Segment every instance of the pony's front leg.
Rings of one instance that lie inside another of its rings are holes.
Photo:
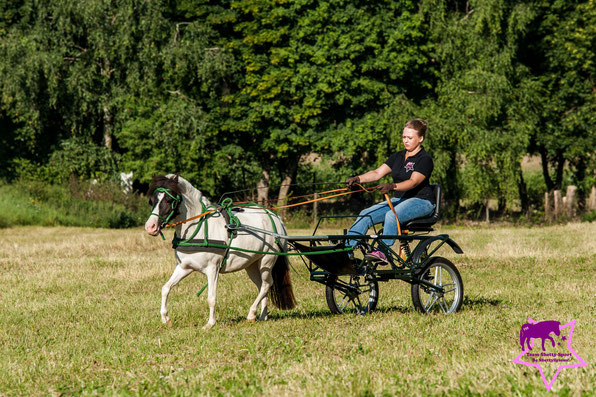
[[[218,269],[214,266],[209,269],[206,274],[208,281],[208,299],[207,297],[209,308],[209,319],[207,323],[202,328],[206,330],[214,326],[216,321],[215,316],[216,295],[217,291]]]
[[[526,345],[527,345],[527,349],[532,350],[531,342],[531,338],[527,337],[526,336],[523,340],[522,345],[522,349],[526,349]]]
[[[162,323],[166,324],[171,327],[172,323],[171,320],[168,316],[167,301],[169,293],[172,287],[179,283],[183,279],[191,273],[192,273],[193,269],[187,268],[183,268],[178,264],[169,280],[164,284],[162,288],[161,311],[161,317]]]

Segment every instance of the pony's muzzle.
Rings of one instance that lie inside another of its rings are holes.
[[[145,225],[145,229],[147,233],[153,236],[157,236],[158,235],[161,228],[160,227],[157,220],[155,219],[150,219],[155,217],[151,216],[147,221]]]

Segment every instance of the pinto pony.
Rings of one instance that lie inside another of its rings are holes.
[[[282,239],[278,243],[273,235],[252,231],[237,231],[233,238],[226,226],[227,222],[223,211],[214,211],[194,220],[176,225],[175,233],[178,238],[184,240],[194,236],[205,237],[204,228],[207,228],[209,240],[216,241],[225,246],[233,245],[231,249],[208,247],[177,246],[175,252],[177,265],[172,275],[162,288],[161,311],[161,319],[164,324],[171,325],[171,321],[168,315],[167,302],[170,289],[195,270],[206,275],[208,283],[209,320],[203,328],[208,329],[216,323],[215,314],[217,283],[219,274],[239,271],[244,269],[259,291],[255,300],[249,309],[247,321],[255,322],[259,303],[261,307],[259,320],[267,320],[267,297],[270,290],[273,304],[282,309],[290,309],[296,306],[290,278],[287,256],[265,254],[286,251],[288,242]],[[165,176],[155,176],[148,191],[152,213],[146,222],[145,229],[151,236],[157,236],[166,223],[174,223],[192,218],[203,213],[211,204],[203,194],[182,177],[170,174]],[[276,230],[278,234],[287,234],[285,226],[278,216],[264,209],[243,207],[241,211],[234,214],[241,224],[268,231]]]

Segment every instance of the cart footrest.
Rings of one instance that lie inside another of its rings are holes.
[[[292,244],[297,251],[307,254],[323,251],[331,251],[338,250],[338,252],[334,252],[321,254],[308,255],[308,259],[320,268],[332,274],[338,275],[351,274],[356,274],[356,265],[358,262],[349,257],[348,252],[344,251],[346,247],[343,243],[331,246],[307,246],[293,241]]]

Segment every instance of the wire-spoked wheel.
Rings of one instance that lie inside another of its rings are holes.
[[[364,276],[352,275],[339,276],[335,275],[329,275],[326,287],[326,298],[328,306],[332,313],[339,314],[350,312],[354,312],[363,315],[375,310],[378,300],[379,294],[377,281],[372,279],[368,279]]]
[[[441,313],[448,314],[456,312],[460,309],[463,299],[463,283],[460,275],[455,265],[445,258],[439,257],[435,257],[417,276],[418,280],[425,280],[433,284],[436,287],[433,287],[414,281],[411,288],[411,294],[414,307],[419,311],[425,313]]]

